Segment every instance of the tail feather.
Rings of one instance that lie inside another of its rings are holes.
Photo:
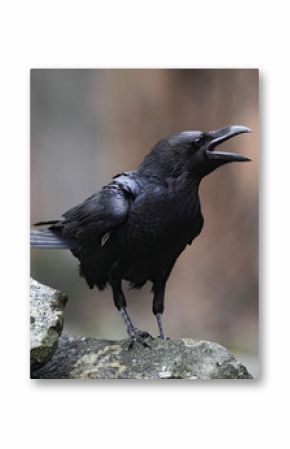
[[[67,242],[62,239],[62,238],[52,231],[48,229],[44,230],[31,230],[30,233],[30,243],[31,247],[38,248],[45,248],[66,249],[70,248],[70,247]]]
[[[39,221],[41,222],[34,223],[34,226],[52,225],[54,225],[60,223],[60,220],[45,220],[43,221]]]

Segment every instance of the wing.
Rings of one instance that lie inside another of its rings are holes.
[[[67,239],[81,242],[85,240],[94,241],[98,239],[102,247],[105,244],[111,231],[123,223],[129,212],[131,203],[134,197],[133,191],[135,182],[131,179],[128,183],[127,175],[121,175],[114,178],[112,183],[106,186],[99,192],[93,195],[80,204],[67,211],[63,216],[62,227],[63,225],[63,236]]]

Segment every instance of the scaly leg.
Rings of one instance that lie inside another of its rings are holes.
[[[169,338],[165,336],[165,334],[162,322],[162,314],[164,310],[164,298],[165,292],[166,280],[162,279],[163,280],[156,280],[153,284],[153,290],[154,294],[153,299],[153,313],[156,317],[159,331],[159,338],[162,339],[167,339]]]
[[[113,295],[114,303],[120,313],[125,324],[128,335],[131,341],[129,347],[130,349],[136,341],[140,343],[145,347],[151,347],[144,339],[148,337],[153,338],[147,331],[142,331],[136,328],[133,324],[128,314],[126,306],[126,300],[121,287],[121,280],[111,280],[110,283],[113,291]]]

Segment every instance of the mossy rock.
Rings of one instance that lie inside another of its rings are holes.
[[[58,346],[58,341],[62,331],[63,325],[63,312],[67,297],[61,292],[50,287],[43,285],[32,279],[30,280],[30,324],[31,346],[30,355],[31,365],[31,369],[34,370],[44,365],[50,360]]]

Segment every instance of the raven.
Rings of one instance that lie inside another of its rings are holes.
[[[39,248],[68,248],[80,261],[80,275],[84,277],[89,287],[102,290],[109,284],[112,289],[114,303],[124,320],[131,346],[136,340],[147,347],[146,337],[151,337],[149,333],[136,328],[128,315],[125,296],[122,290],[122,280],[128,280],[132,288],[140,288],[148,281],[152,281],[153,301],[153,313],[156,317],[160,338],[166,339],[162,323],[162,314],[164,310],[164,298],[166,282],[179,255],[201,232],[204,223],[198,192],[201,179],[217,168],[229,162],[250,161],[247,157],[235,153],[215,151],[217,146],[235,135],[251,132],[250,128],[234,125],[208,132],[194,131],[185,131],[171,136],[158,142],[140,165],[137,170],[116,175],[111,182],[83,202],[64,213],[62,219],[36,223],[35,226],[46,226],[46,229],[31,230],[31,246]]]

